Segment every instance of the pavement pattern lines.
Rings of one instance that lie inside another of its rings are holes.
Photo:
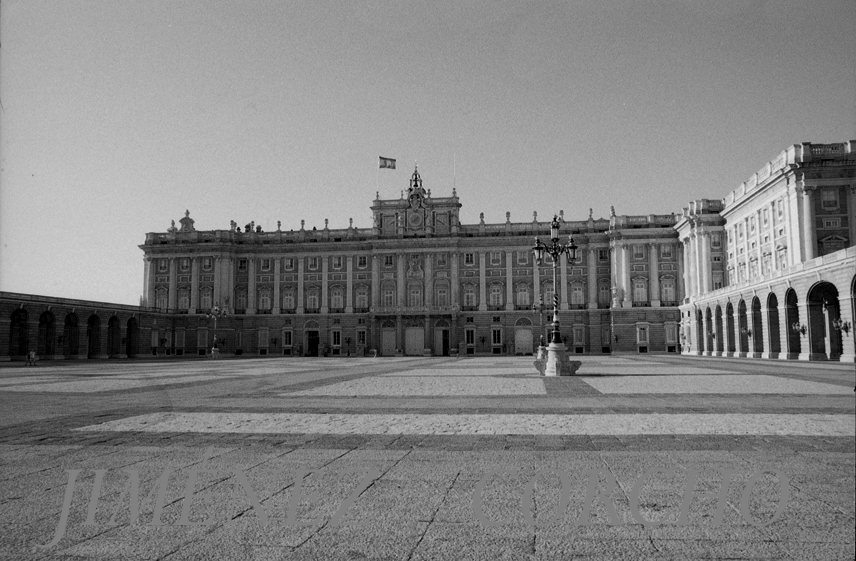
[[[799,380],[781,378],[767,375],[735,374],[736,375],[692,376],[677,375],[669,376],[638,376],[582,377],[583,381],[602,393],[607,394],[820,394],[849,395],[854,393],[852,387]]]
[[[282,394],[290,397],[297,396],[341,396],[352,397],[383,396],[461,396],[465,395],[484,396],[546,395],[547,393],[541,378],[521,379],[499,378],[486,378],[482,376],[438,377],[378,377],[364,378],[336,383],[316,388]]]
[[[314,434],[355,435],[360,434],[415,435],[662,435],[765,435],[788,436],[856,436],[856,417],[844,414],[626,414],[577,415],[537,414],[357,414],[186,412],[146,414],[74,429],[81,431],[100,431],[181,433]]]

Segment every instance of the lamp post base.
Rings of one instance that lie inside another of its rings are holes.
[[[536,363],[536,367],[543,376],[570,376],[575,374],[581,366],[581,362],[569,360],[566,345],[559,343],[551,343],[546,347],[539,348],[539,359]],[[538,368],[539,361],[543,367]]]

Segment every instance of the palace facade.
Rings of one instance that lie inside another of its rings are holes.
[[[461,203],[454,188],[450,196],[434,197],[416,169],[400,198],[372,200],[372,227],[306,229],[303,220],[299,230],[265,232],[254,224],[199,231],[189,213],[165,232],[146,234],[144,288],[141,306],[124,306],[0,292],[0,359],[21,358],[34,349],[44,358],[82,358],[208,355],[215,342],[221,355],[382,355],[530,355],[550,327],[553,294],[559,295],[561,331],[571,354],[660,353],[812,360],[854,361],[853,326],[856,283],[856,217],[854,211],[856,140],[837,144],[801,144],[791,146],[723,199],[693,201],[679,214],[595,217],[591,211],[585,220],[559,218],[561,236],[572,235],[579,248],[574,264],[561,259],[554,270],[552,263],[535,264],[531,250],[535,237],[548,238],[551,219],[513,222],[508,212],[504,224],[460,223]]]

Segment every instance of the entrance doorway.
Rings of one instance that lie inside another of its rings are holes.
[[[310,330],[306,332],[307,344],[307,356],[319,356],[320,342],[320,332],[317,330]]]
[[[425,339],[425,332],[423,327],[407,327],[405,333],[405,354],[411,356],[420,356],[423,354]]]

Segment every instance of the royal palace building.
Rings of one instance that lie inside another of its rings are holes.
[[[220,355],[378,356],[530,355],[548,329],[554,297],[558,295],[561,332],[571,354],[668,353],[786,359],[853,361],[854,276],[856,261],[854,205],[856,141],[837,144],[794,144],[724,199],[692,201],[680,214],[623,215],[575,220],[558,215],[561,237],[571,235],[579,249],[574,263],[563,260],[554,265],[533,262],[534,238],[548,239],[553,216],[521,222],[487,223],[461,224],[458,193],[438,198],[425,189],[417,169],[398,198],[373,200],[371,227],[307,229],[266,231],[252,223],[241,228],[233,221],[228,229],[198,230],[189,213],[165,232],[146,234],[144,288],[141,306],[121,306],[0,292],[0,357],[22,358],[30,348],[47,358],[210,355],[215,344]]]

